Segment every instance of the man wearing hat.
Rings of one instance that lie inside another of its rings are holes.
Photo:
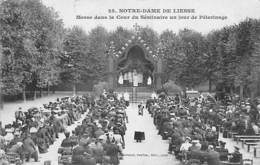
[[[81,141],[79,145],[80,146],[77,146],[74,150],[73,148],[72,159],[72,165],[95,165],[96,163],[95,159],[93,157],[93,153],[89,146],[89,145],[91,142],[89,138],[84,140],[81,140]]]
[[[239,147],[235,146],[234,145],[235,150],[231,155],[230,162],[234,163],[238,163],[241,162],[242,158],[242,155],[239,151]]]
[[[104,132],[102,129],[102,125],[98,123],[97,125],[97,129],[94,133],[95,137],[97,138],[105,133]]]
[[[220,157],[219,156],[220,160],[221,161],[227,161],[228,159],[228,149],[225,148],[225,145],[226,143],[222,141],[219,141],[219,143],[220,147],[215,149],[217,150],[216,151],[219,153]]]
[[[208,165],[220,165],[219,154],[218,152],[214,151],[214,147],[211,145],[209,145],[208,148],[208,153],[206,153],[206,156]]]
[[[200,150],[201,146],[199,145],[197,144],[199,144],[199,140],[192,140],[191,143],[192,145],[193,146],[189,147],[189,151],[196,151]]]
[[[111,140],[113,141],[106,141],[108,142],[104,145],[104,149],[106,156],[108,156],[110,158],[110,162],[109,163],[113,165],[119,165],[119,155],[120,151],[119,147],[115,144],[115,140]]]
[[[104,150],[102,142],[103,144],[103,138],[101,135],[99,138],[95,140],[94,146],[92,147],[93,155],[94,159],[95,157],[96,163],[102,164],[103,162]]]
[[[68,147],[72,147],[72,145],[70,137],[70,132],[65,132],[64,135],[65,135],[65,139],[62,141],[61,146],[62,147],[66,147],[64,148]]]

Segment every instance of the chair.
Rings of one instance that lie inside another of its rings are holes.
[[[47,160],[49,161],[44,161],[44,165],[51,165],[51,161]]]
[[[20,156],[16,153],[8,152],[6,153],[6,157],[8,161],[8,162],[13,163],[17,163],[17,165],[20,161],[21,162]]]
[[[245,165],[253,165],[253,160],[251,159],[243,159],[242,164]]]

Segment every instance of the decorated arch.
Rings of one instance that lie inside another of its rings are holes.
[[[125,87],[133,87],[131,86],[140,87],[144,87],[161,88],[162,82],[161,83],[162,69],[162,60],[158,54],[158,49],[151,47],[146,41],[142,39],[138,32],[130,38],[119,50],[120,51],[115,51],[114,41],[110,41],[110,46],[108,52],[108,70],[107,77],[109,84],[110,88]]]

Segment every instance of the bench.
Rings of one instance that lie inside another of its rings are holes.
[[[239,140],[240,142],[240,139],[260,139],[260,135],[236,135],[235,134],[234,139],[237,143],[237,145]]]
[[[256,152],[257,154],[257,149],[260,149],[260,146],[255,146],[254,149],[254,156],[255,158],[259,158],[260,156],[257,156]]]
[[[247,146],[247,151],[250,152],[250,146],[255,146],[260,145],[260,143],[258,142],[245,142],[245,143]]]
[[[244,148],[245,143],[248,142],[260,142],[260,138],[243,138],[242,140],[241,138],[242,144],[242,148]]]
[[[234,132],[230,131],[229,133],[228,131],[228,138],[232,138],[236,135],[240,135],[239,134],[238,132]]]
[[[241,162],[234,163],[234,162],[225,161],[221,161],[221,165],[253,165],[253,160],[251,159],[242,159]]]

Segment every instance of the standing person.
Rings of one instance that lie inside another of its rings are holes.
[[[32,139],[30,134],[28,133],[25,138],[23,142],[23,147],[25,148],[23,148],[26,155],[26,161],[29,161],[31,157],[33,157],[36,163],[37,161],[38,163],[38,152],[37,152],[35,144]]]
[[[125,92],[123,95],[124,100],[125,100],[127,108],[129,106],[130,96],[128,92]]]
[[[2,122],[0,120],[0,136],[5,136],[6,132],[4,128],[2,126]]]
[[[138,107],[138,115],[144,116],[143,115],[143,110],[144,108],[142,104],[139,104]]]
[[[193,145],[190,143],[191,139],[190,137],[186,137],[186,138],[185,142],[181,145],[180,150],[182,152],[184,160],[185,162],[187,159],[187,154],[189,150],[189,148]]]

